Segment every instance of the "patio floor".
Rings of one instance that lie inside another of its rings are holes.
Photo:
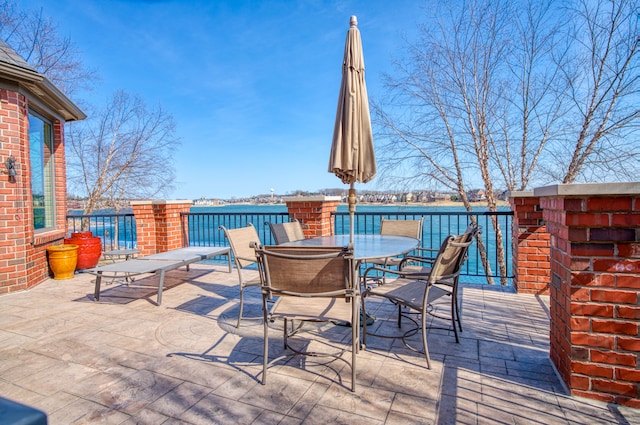
[[[100,302],[93,302],[93,276],[84,273],[66,281],[49,280],[26,292],[0,296],[0,396],[46,411],[50,425],[67,424],[492,424],[640,424],[640,411],[569,396],[556,376],[548,357],[549,334],[548,297],[515,294],[508,288],[468,284],[461,287],[463,326],[460,345],[448,331],[432,330],[429,335],[432,370],[427,369],[423,355],[407,350],[400,340],[369,337],[367,350],[358,353],[357,392],[350,392],[350,368],[343,362],[297,357],[280,359],[269,369],[267,386],[260,385],[262,362],[262,320],[245,320],[239,329],[234,328],[238,309],[237,275],[227,273],[226,266],[197,263],[187,270],[167,272],[162,306],[155,306],[157,277],[137,278],[129,288],[120,281],[103,285]],[[348,341],[351,329],[332,325],[318,325],[308,330],[326,342]],[[378,332],[394,332],[393,308],[368,301],[376,312]],[[258,288],[249,288],[245,316],[261,316]],[[281,329],[272,328],[271,351],[276,356],[282,353]]]

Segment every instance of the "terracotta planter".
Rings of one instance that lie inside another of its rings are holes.
[[[76,268],[78,256],[78,245],[70,244],[51,246],[47,248],[48,258],[49,265],[54,275],[54,280],[60,280],[72,278],[74,277],[74,272]]]
[[[75,232],[71,234],[71,237],[64,240],[64,244],[69,244],[78,245],[78,258],[76,268],[76,270],[86,269],[96,267],[100,259],[102,252],[101,239],[98,237],[94,237],[90,231],[86,231],[84,232]]]

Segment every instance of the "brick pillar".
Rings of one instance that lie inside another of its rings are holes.
[[[331,213],[336,211],[341,198],[336,196],[311,196],[309,197],[294,197],[284,198],[290,217],[301,222],[304,232],[306,238],[332,235],[334,231]]]
[[[550,358],[572,394],[602,401],[640,408],[640,213],[640,183],[592,184],[558,185],[535,189],[534,194],[540,197],[543,214],[551,239],[551,268],[550,311],[551,317]]]
[[[532,191],[510,192],[509,201],[513,212],[512,243],[514,279],[513,284],[518,293],[528,293],[549,295],[550,271],[550,237],[543,219],[543,213],[540,207],[540,198],[535,196]]]
[[[137,244],[143,256],[167,251],[185,246],[182,236],[182,228],[181,224],[180,213],[189,212],[192,202],[184,200],[166,201],[132,201],[131,204],[136,221]]]

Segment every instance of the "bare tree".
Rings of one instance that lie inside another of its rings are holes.
[[[67,95],[71,95],[77,90],[90,88],[98,78],[95,70],[87,69],[82,62],[80,53],[69,37],[63,37],[49,18],[44,17],[42,9],[34,11],[21,10],[15,1],[0,1],[0,38],[11,47],[36,70],[44,75],[61,90]]]
[[[560,163],[564,172],[561,182],[566,183],[593,178],[594,171],[610,179],[636,179],[640,172],[640,146],[637,135],[637,123],[640,116],[640,99],[638,95],[640,87],[640,65],[638,61],[640,4],[637,0],[594,1],[580,0],[566,9],[574,25],[569,26],[568,37],[572,42],[571,48],[572,60],[562,66],[569,88],[567,95],[572,103],[571,124],[567,137],[572,152]]]
[[[143,101],[139,98],[120,91],[115,94],[108,105],[101,111],[91,114],[87,120],[69,124],[67,135],[68,176],[72,192],[88,197],[83,214],[89,214],[96,209],[108,207],[119,209],[120,201],[126,198],[151,198],[168,193],[172,188],[174,177],[174,170],[172,164],[172,155],[179,143],[175,136],[175,129],[173,118],[160,108],[148,109]]]
[[[489,211],[497,210],[497,187],[509,190],[523,190],[533,184],[547,183],[544,179],[564,165],[568,176],[585,172],[584,164],[612,164],[614,158],[638,157],[638,148],[620,149],[630,141],[619,137],[623,131],[634,134],[637,115],[637,33],[630,20],[637,17],[637,0],[610,2],[579,1],[579,8],[559,8],[554,1],[469,0],[462,2],[439,3],[429,8],[418,40],[408,43],[407,56],[396,62],[397,72],[386,80],[389,97],[374,105],[378,135],[379,163],[383,182],[400,182],[406,185],[429,185],[456,190],[467,209],[472,209],[466,195],[467,189],[483,185]],[[494,220],[501,274],[506,277],[502,232]],[[589,49],[593,72],[584,72],[576,58],[582,56],[586,45]],[[566,154],[568,138],[577,127],[582,129],[572,157]],[[583,25],[566,32],[568,17],[581,17]],[[587,39],[577,38],[585,26],[591,30]],[[592,3],[610,5],[608,15]],[[480,246],[484,269],[490,271],[482,246]]]

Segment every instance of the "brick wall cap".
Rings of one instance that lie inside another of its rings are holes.
[[[315,196],[302,196],[284,197],[283,200],[285,202],[315,202],[322,201],[324,202],[341,201],[342,198],[339,196],[332,196],[319,195]]]
[[[192,205],[194,201],[190,200],[138,200],[134,201],[130,201],[131,206],[138,205],[166,205],[187,204]]]
[[[573,196],[596,195],[598,196],[605,195],[613,196],[618,195],[640,195],[640,182],[627,182],[623,183],[595,183],[573,184],[561,184],[542,187],[534,189],[534,196],[538,196],[542,197],[549,196]]]
[[[533,189],[528,191],[512,191],[508,192],[508,197],[511,198],[531,197],[535,197]]]

